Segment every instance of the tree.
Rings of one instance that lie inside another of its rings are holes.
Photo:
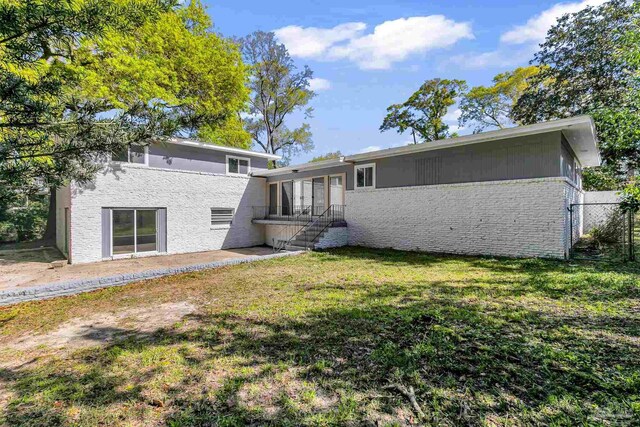
[[[312,158],[310,162],[317,162],[335,159],[338,159],[344,155],[338,149],[338,151],[326,153],[327,154],[317,156],[313,158]]]
[[[148,103],[153,102],[162,107],[171,109],[186,119],[180,134],[224,145],[249,148],[251,143],[249,134],[243,130],[238,114],[244,107],[248,99],[248,91],[245,84],[248,76],[246,67],[236,44],[212,32],[212,23],[200,1],[195,0],[188,4],[162,14],[156,20],[150,21],[130,32],[125,33],[114,29],[108,30],[104,37],[93,43],[87,43],[80,52],[76,69],[82,82],[80,98],[101,100],[111,108],[124,108],[138,102]]]
[[[412,134],[414,143],[439,140],[449,137],[449,127],[443,120],[450,106],[454,105],[457,99],[466,89],[466,83],[461,80],[450,80],[437,78],[425,81],[417,91],[410,96],[408,100],[401,104],[394,104],[387,108],[387,114],[380,128],[381,133],[394,128],[400,135],[409,129]]]
[[[44,186],[54,188],[71,179],[85,181],[92,178],[99,165],[96,159],[134,143],[147,143],[178,135],[201,135],[219,143],[234,135],[237,145],[247,145],[248,138],[242,129],[237,115],[247,98],[245,71],[238,48],[210,31],[210,21],[199,2],[174,7],[174,1],[139,0],[73,1],[46,0],[37,2],[6,2],[0,5],[0,172],[0,185],[4,189],[2,197],[19,201],[21,195],[37,194]]]
[[[487,128],[496,128],[503,129],[511,123],[511,110],[528,85],[528,79],[538,74],[540,70],[536,65],[526,67],[519,67],[512,71],[505,72],[497,75],[493,78],[493,85],[488,87],[484,86],[475,86],[461,97],[460,106],[461,114],[459,118],[459,123],[462,128],[470,124],[475,126],[473,132],[478,133]]]
[[[292,155],[302,151],[307,152],[313,149],[310,128],[307,122],[294,129],[289,129],[285,121],[295,112],[301,112],[304,119],[311,117],[312,108],[306,107],[315,94],[309,88],[309,82],[313,74],[307,66],[298,71],[285,46],[277,42],[273,33],[257,31],[241,40],[242,50],[245,61],[250,66],[251,74],[249,85],[251,92],[248,116],[244,118],[245,127],[252,137],[253,141],[267,153],[283,155],[283,163],[287,163]]]
[[[564,16],[550,29],[544,42],[532,62],[541,67],[541,71],[530,79],[530,84],[519,99],[512,112],[512,118],[525,124],[583,114],[592,114],[596,125],[603,164],[597,173],[609,175],[611,179],[605,179],[601,176],[590,177],[593,171],[585,170],[585,183],[622,182],[629,171],[636,170],[640,164],[640,109],[638,103],[638,63],[630,61],[628,53],[637,47],[629,43],[629,33],[637,32],[638,5],[624,0],[613,0],[596,7],[589,7],[579,12]]]

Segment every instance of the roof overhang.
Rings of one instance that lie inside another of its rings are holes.
[[[216,145],[188,139],[178,138],[172,138],[165,142],[172,144],[193,147],[217,151],[233,154],[264,158],[271,160],[277,160],[281,159],[281,156],[270,154],[251,151],[233,147]]]
[[[558,131],[562,132],[571,146],[582,166],[599,166],[601,161],[597,141],[594,123],[590,116],[584,115],[570,118],[492,131],[453,138],[435,142],[416,144],[348,156],[343,159],[348,162],[356,162],[367,161],[381,158],[442,149],[493,141]]]
[[[330,167],[339,166],[344,165],[343,157],[339,159],[334,159],[308,163],[290,166],[282,168],[272,169],[267,171],[261,172],[257,172],[254,176],[266,177],[291,173],[295,173],[303,171],[322,169]]]

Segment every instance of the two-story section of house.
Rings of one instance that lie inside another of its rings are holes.
[[[142,146],[133,146],[124,152],[113,155],[91,183],[82,184],[74,182],[57,190],[56,199],[57,227],[57,245],[73,264],[128,257],[183,253],[254,246],[264,244],[264,227],[252,222],[253,205],[265,205],[266,179],[251,176],[266,171],[269,160],[277,160],[279,156],[181,139],[175,139],[168,142]]]

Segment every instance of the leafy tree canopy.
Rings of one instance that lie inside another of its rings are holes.
[[[21,2],[4,2],[0,4],[0,181],[4,187],[21,192],[37,192],[43,185],[57,186],[69,179],[88,180],[96,170],[96,157],[134,143],[145,143],[179,134],[200,135],[219,143],[231,139],[238,145],[246,145],[246,136],[239,125],[238,111],[246,99],[245,72],[236,46],[211,32],[209,20],[199,2],[177,7],[173,1],[131,0],[36,0]]]
[[[190,119],[182,131],[190,136],[220,144],[247,148],[251,145],[250,135],[243,130],[238,115],[248,99],[248,91],[246,87],[247,72],[236,44],[212,32],[212,23],[200,1],[194,0],[189,4],[161,14],[158,19],[147,22],[132,32],[122,32],[116,28],[108,30],[103,38],[86,43],[78,54],[79,60],[74,63],[81,84],[79,97],[100,100],[117,109],[122,109],[139,102],[169,108]]]
[[[478,133],[488,128],[496,128],[503,129],[512,123],[510,118],[512,108],[528,86],[528,79],[538,74],[540,70],[538,66],[520,67],[494,76],[492,86],[477,86],[472,88],[461,97],[460,106],[461,114],[459,121],[461,127],[474,126],[474,133]]]
[[[318,162],[327,160],[338,159],[344,155],[338,149],[338,151],[326,153],[327,154],[320,155],[313,158],[312,158],[310,162]]]
[[[445,139],[450,136],[449,127],[443,120],[450,106],[454,105],[456,101],[466,90],[466,82],[461,80],[436,79],[426,80],[417,91],[413,94],[404,103],[391,105],[387,109],[387,114],[380,128],[381,132],[393,129],[402,134],[407,130],[411,132],[415,143]]]
[[[310,127],[308,123],[304,123],[297,128],[291,129],[287,126],[287,120],[296,112],[301,113],[304,119],[311,117],[313,109],[307,106],[315,94],[309,88],[309,82],[313,75],[312,71],[306,66],[299,72],[285,46],[278,43],[273,33],[257,31],[241,40],[243,56],[251,71],[249,86],[251,93],[249,105],[249,114],[244,120],[246,128],[255,143],[267,153],[283,155],[283,164],[287,164],[293,154],[300,152],[307,152],[313,149]]]
[[[621,0],[613,0],[596,7],[589,7],[577,13],[563,16],[549,32],[533,62],[541,68],[540,72],[530,78],[528,86],[514,107],[511,115],[514,120],[525,124],[583,114],[591,114],[594,118],[598,133],[603,165],[596,173],[609,175],[612,179],[605,179],[601,176],[589,177],[594,171],[585,171],[585,183],[621,182],[629,171],[636,170],[640,164],[640,112],[638,94],[638,62],[633,60],[637,47],[633,41],[638,32],[638,3]]]

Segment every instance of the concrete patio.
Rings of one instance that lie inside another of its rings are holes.
[[[36,249],[0,251],[0,292],[17,291],[60,282],[80,281],[122,275],[136,275],[140,273],[152,271],[157,272],[191,266],[201,266],[231,260],[252,259],[273,254],[272,248],[266,247],[256,247],[228,250],[223,250],[195,253],[115,260],[95,263],[71,265],[66,264],[59,268],[52,268],[51,262],[65,260],[64,256],[56,249],[48,247]]]

